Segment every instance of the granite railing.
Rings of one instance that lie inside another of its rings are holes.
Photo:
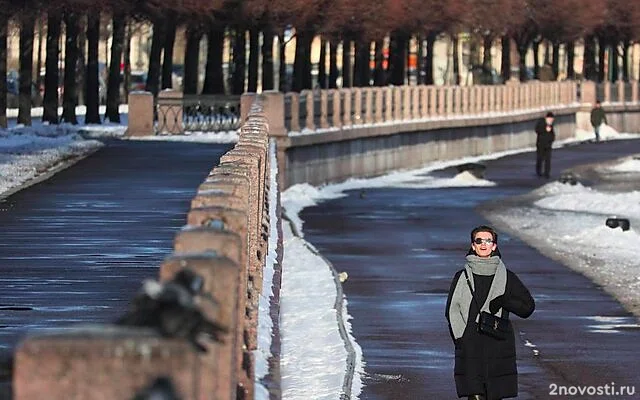
[[[172,384],[181,399],[210,399],[223,400],[252,399],[254,395],[254,351],[257,345],[258,306],[267,251],[269,232],[268,194],[270,181],[268,124],[260,105],[256,101],[241,129],[238,143],[224,155],[197,189],[186,218],[186,225],[175,235],[173,252],[159,265],[158,284],[167,284],[181,271],[189,270],[203,279],[201,299],[210,299],[196,304],[205,319],[227,330],[217,339],[204,337],[198,340],[208,351],[199,351],[187,337],[167,337],[152,326],[138,327],[115,324],[83,325],[54,332],[29,334],[16,349],[14,365],[13,390],[15,400],[56,399],[110,399],[128,400],[160,378]]]
[[[450,117],[451,118],[492,113],[507,113],[513,111],[535,109],[543,107],[549,109],[575,103],[577,99],[576,83],[572,81],[565,82],[532,82],[523,84],[511,83],[503,85],[445,86],[411,86],[316,90],[304,90],[299,93],[284,93],[284,114],[285,126],[288,132],[308,132],[329,129],[356,127],[360,125]]]

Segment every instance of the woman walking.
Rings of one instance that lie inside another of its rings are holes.
[[[533,313],[535,306],[532,296],[516,274],[506,269],[497,246],[498,236],[494,229],[488,226],[478,226],[471,231],[471,247],[467,255],[465,267],[456,273],[451,284],[446,307],[446,316],[455,348],[455,360],[454,375],[458,397],[467,397],[474,400],[492,400],[516,397],[518,392],[515,343],[514,333],[509,318],[510,312],[526,319]]]

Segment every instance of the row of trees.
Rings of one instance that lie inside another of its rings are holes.
[[[320,86],[336,87],[340,73],[344,86],[401,85],[406,82],[409,45],[412,38],[418,41],[418,83],[433,84],[433,47],[439,37],[448,36],[453,44],[453,73],[459,83],[459,61],[457,41],[460,33],[468,33],[487,50],[498,40],[502,47],[501,75],[506,81],[511,77],[510,52],[512,40],[519,55],[519,80],[526,80],[526,54],[532,49],[536,55],[542,42],[550,43],[552,69],[555,77],[559,72],[560,49],[563,45],[567,55],[567,77],[574,79],[574,46],[577,41],[584,43],[584,78],[602,81],[605,77],[605,51],[609,49],[615,53],[611,76],[629,79],[629,48],[640,35],[640,3],[615,0],[386,0],[371,2],[352,0],[184,0],[172,2],[157,0],[21,0],[0,0],[0,76],[7,74],[7,23],[12,20],[19,28],[19,123],[30,124],[35,21],[39,18],[47,19],[43,120],[58,124],[59,40],[65,38],[64,65],[79,65],[79,68],[64,68],[64,83],[62,120],[76,124],[75,108],[79,91],[83,91],[87,106],[86,123],[99,123],[98,49],[101,24],[109,23],[112,32],[107,87],[105,119],[117,122],[121,82],[121,60],[128,57],[129,45],[125,39],[125,27],[132,21],[148,21],[153,27],[146,87],[151,93],[170,87],[175,38],[178,31],[185,34],[183,91],[195,94],[198,90],[200,41],[207,39],[207,55],[202,94],[239,93],[257,90],[260,81],[262,90],[274,89],[275,73],[284,83],[286,74],[284,31],[295,32],[295,57],[291,87],[294,91]],[[311,43],[319,34],[322,39],[317,83],[312,81]],[[225,37],[231,39],[230,82],[226,86],[223,66]],[[5,121],[7,82],[0,78],[0,122]],[[490,51],[484,51],[483,69],[491,69]],[[280,44],[278,55],[272,54],[276,37]],[[274,56],[280,59],[279,71],[274,71]],[[342,63],[338,64],[338,47],[342,43]],[[539,65],[534,57],[534,72],[537,76]]]

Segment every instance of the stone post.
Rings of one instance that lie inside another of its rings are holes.
[[[416,86],[415,87],[411,87],[411,92],[412,94],[411,99],[412,119],[419,119],[420,117],[420,87]]]
[[[596,97],[596,83],[593,81],[583,81],[581,84],[581,98],[580,100],[583,106],[587,106],[592,107],[595,105]]]
[[[448,115],[452,115],[453,113],[453,109],[454,101],[453,96],[454,98],[454,90],[453,86],[448,86],[446,89],[446,103],[445,114]]]
[[[437,89],[435,86],[429,86],[428,89],[430,93],[429,94],[429,116],[433,117],[437,115],[438,94]]]
[[[624,81],[618,80],[620,81],[617,81],[618,102],[620,102],[624,103],[626,98],[625,95],[625,85]]]
[[[383,112],[383,107],[384,101],[383,97],[386,90],[386,89],[381,88],[377,87],[370,90],[374,91],[375,95],[375,122],[379,123],[384,121]]]
[[[370,124],[374,122],[373,115],[373,101],[374,89],[370,88],[366,88],[365,90],[364,88],[365,94],[365,120],[364,118],[365,123]]]
[[[328,128],[329,124],[328,123],[328,100],[329,90],[320,90],[320,128]]]
[[[311,130],[315,130],[314,111],[315,113],[314,102],[314,93],[311,91],[302,91],[305,92],[306,106],[306,115],[305,128]]]
[[[248,116],[252,106],[257,97],[257,93],[247,93],[249,92],[241,94],[240,111],[240,117],[243,124]]]
[[[332,122],[331,126],[335,128],[339,128],[342,126],[341,111],[341,103],[342,105],[341,96],[341,92],[338,88],[331,91],[332,99]]]
[[[394,120],[399,121],[403,119],[402,108],[402,104],[403,104],[402,100],[403,88],[401,87],[394,87],[393,90],[393,110],[394,108],[393,118]]]
[[[443,87],[438,87],[437,90],[438,103],[437,114],[439,116],[445,116],[446,98],[447,89]]]
[[[152,94],[148,92],[133,92],[129,94],[128,101],[129,109],[128,128],[127,126],[126,136],[149,136],[154,135],[154,99]]]
[[[290,99],[290,130],[295,132],[300,131],[300,125],[299,121],[300,115],[300,96],[302,95],[294,92],[292,93],[288,93],[284,94]]]
[[[349,126],[353,124],[352,111],[352,96],[353,92],[352,89],[344,88],[339,91],[339,95],[343,97],[342,102],[342,126]]]
[[[607,81],[604,84],[604,97],[603,101],[604,103],[608,103],[611,102],[611,83]]]
[[[269,123],[269,136],[287,136],[287,131],[284,122],[284,94],[277,91],[264,91],[261,96],[264,115]]]
[[[354,88],[352,89],[354,101],[353,120],[353,124],[361,125],[364,122],[362,106],[362,101],[363,89],[359,88]]]
[[[385,110],[384,121],[391,121],[393,118],[393,92],[392,88],[385,88],[383,89],[385,96],[385,103],[386,107]]]

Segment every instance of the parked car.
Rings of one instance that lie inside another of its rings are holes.
[[[142,71],[131,71],[130,78],[129,87],[129,91],[144,91],[146,87],[147,73]]]

